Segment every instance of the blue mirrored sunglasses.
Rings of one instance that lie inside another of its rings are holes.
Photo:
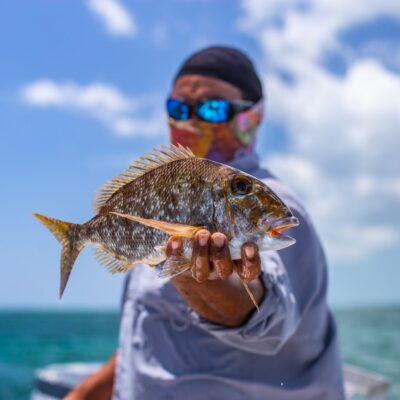
[[[219,123],[226,122],[233,118],[238,113],[246,110],[252,107],[255,103],[248,101],[229,101],[225,99],[209,99],[195,103],[190,103],[184,102],[178,99],[168,98],[166,102],[166,105],[168,116],[173,119],[178,121],[187,120],[191,118],[193,111],[200,120],[213,123]]]

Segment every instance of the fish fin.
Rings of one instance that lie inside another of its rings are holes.
[[[260,311],[259,306],[256,300],[247,283],[243,280],[241,280],[244,287],[252,302],[256,308],[259,313]]]
[[[166,256],[160,256],[158,257],[150,258],[146,258],[133,262],[133,266],[139,265],[140,264],[146,264],[150,266],[150,267],[154,267],[166,260]]]
[[[79,225],[67,222],[66,222],[42,215],[34,213],[33,216],[41,222],[50,230],[63,246],[62,248],[60,266],[60,282],[59,297],[61,298],[65,289],[75,261],[81,251],[86,245],[82,243],[76,242],[76,234],[71,233],[71,228]]]
[[[162,270],[159,274],[159,277],[167,277],[171,278],[176,276],[190,269],[191,265],[185,257],[181,255],[182,256],[172,256],[166,259],[162,266]]]
[[[168,246],[162,245],[161,246],[157,246],[156,245],[155,250],[164,254],[166,253],[166,247]]]
[[[194,226],[157,220],[144,218],[127,214],[124,214],[116,212],[109,212],[119,216],[142,224],[153,228],[161,230],[167,233],[172,236],[176,236],[186,238],[193,238],[197,231],[203,229],[203,226]]]
[[[165,260],[165,256],[151,258],[147,259],[143,259],[132,262],[127,260],[123,260],[119,259],[105,249],[101,247],[95,247],[95,258],[112,273],[126,272],[131,269],[140,264],[147,264],[152,267],[157,265]]]
[[[146,155],[140,158],[127,168],[125,171],[109,181],[99,189],[95,197],[94,204],[94,210],[95,214],[98,214],[101,208],[114,194],[124,186],[139,177],[154,169],[174,161],[195,157],[191,150],[180,145],[176,146],[170,144],[170,147],[165,146],[161,146],[161,149],[153,149],[153,153],[146,153]]]
[[[117,258],[103,248],[95,246],[95,257],[97,261],[98,261],[112,273],[125,272],[134,267],[133,263],[129,262],[126,260],[122,260]]]

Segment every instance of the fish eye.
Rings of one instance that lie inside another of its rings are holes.
[[[245,177],[241,176],[236,176],[238,177],[233,178],[231,182],[231,190],[232,194],[239,195],[245,195],[250,193],[252,186],[252,185],[249,179]]]

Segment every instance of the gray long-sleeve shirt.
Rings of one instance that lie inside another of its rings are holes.
[[[158,270],[140,265],[130,272],[126,280],[123,299],[118,353],[113,400],[140,400],[147,399],[168,400],[218,400],[222,399],[237,400],[310,400],[318,399],[329,400],[344,399],[342,371],[338,348],[335,323],[326,304],[327,273],[325,257],[318,238],[307,213],[294,194],[267,171],[259,168],[257,155],[251,155],[235,160],[231,165],[261,179],[277,193],[300,221],[300,226],[288,233],[297,240],[296,244],[284,250],[262,253],[262,278],[267,290],[258,313],[254,312],[245,324],[236,328],[229,328],[212,323],[201,318],[187,306],[169,279],[158,278]]]

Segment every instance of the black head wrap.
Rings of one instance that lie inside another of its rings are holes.
[[[182,65],[175,77],[174,82],[180,77],[184,75],[200,75],[217,78],[229,83],[240,89],[245,100],[256,102],[263,97],[262,84],[256,72],[253,64],[247,56],[242,52],[234,48],[221,46],[212,46],[204,49],[191,55]]]

